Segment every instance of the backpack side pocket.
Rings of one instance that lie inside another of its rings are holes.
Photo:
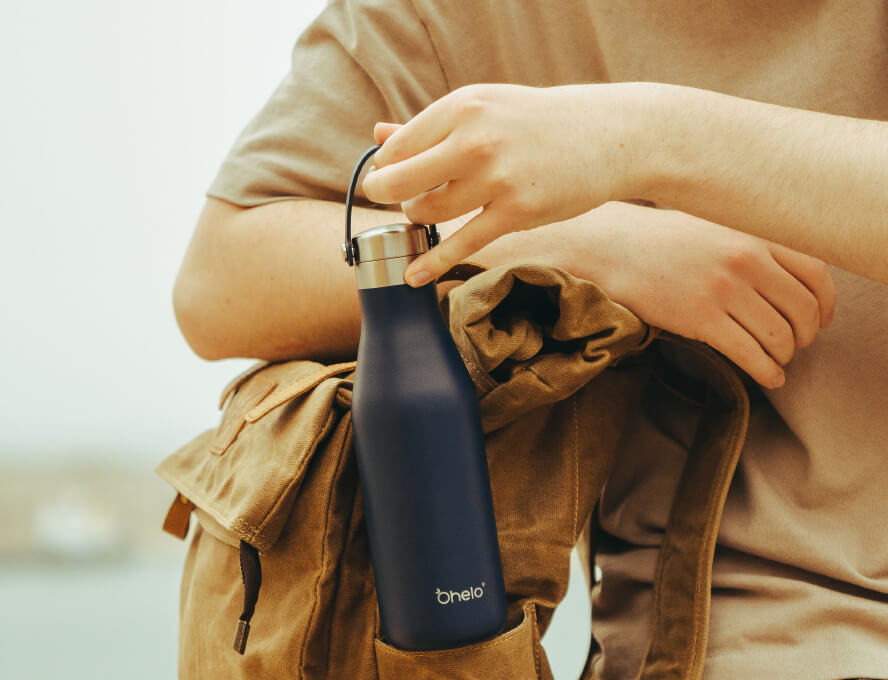
[[[451,649],[427,651],[407,651],[396,648],[377,638],[375,644],[377,666],[380,680],[473,680],[480,678],[487,680],[551,680],[552,674],[542,650],[534,603],[526,602],[523,608],[523,619],[519,625],[491,639],[470,645]]]

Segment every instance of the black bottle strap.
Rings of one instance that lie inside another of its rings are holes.
[[[353,266],[355,259],[351,237],[351,223],[354,194],[361,171],[367,161],[382,145],[376,145],[371,147],[364,152],[354,168],[349,188],[347,193],[346,206],[346,227],[345,238],[346,260],[349,266]]]

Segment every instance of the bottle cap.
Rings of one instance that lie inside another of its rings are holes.
[[[356,264],[369,261],[395,258],[421,254],[428,251],[436,239],[432,237],[432,230],[423,225],[413,224],[398,223],[377,226],[366,230],[353,237],[352,243]],[[433,233],[437,238],[437,229]]]
[[[377,226],[366,230],[353,237],[351,243],[359,288],[365,288],[404,284],[403,273],[410,261],[427,251],[439,242],[439,235],[435,225],[426,225],[397,223]],[[346,243],[342,245],[343,259],[347,261]]]

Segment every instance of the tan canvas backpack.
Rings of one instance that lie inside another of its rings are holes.
[[[741,381],[726,361],[709,349],[649,328],[626,309],[608,300],[596,286],[555,268],[534,264],[504,266],[489,270],[464,262],[439,280],[464,279],[442,302],[442,311],[476,387],[480,404],[509,606],[508,629],[493,640],[451,650],[407,653],[381,639],[352,441],[350,402],[355,361],[328,365],[308,361],[261,363],[233,381],[221,396],[224,410],[219,426],[202,434],[163,461],[157,471],[178,491],[164,528],[184,538],[192,509],[198,520],[188,550],[181,589],[179,666],[181,679],[279,678],[363,680],[428,679],[540,680],[552,677],[540,640],[567,588],[571,551],[582,537],[590,560],[594,558],[594,509],[612,467],[627,414],[634,408],[669,408],[670,399],[680,398],[681,381],[658,360],[657,344],[672,342],[695,348],[707,368],[701,423],[677,492],[657,568],[649,643],[641,679],[700,679],[705,656],[711,565],[722,507],[745,433],[749,404]],[[593,678],[588,662],[584,678]]]

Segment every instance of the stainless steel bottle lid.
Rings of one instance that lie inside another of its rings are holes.
[[[378,226],[365,230],[352,238],[356,264],[375,260],[388,259],[420,254],[429,250],[428,243],[428,233],[425,227],[421,225],[399,223]],[[345,248],[343,243],[343,257],[345,260]]]
[[[353,237],[351,241],[359,289],[395,285],[406,285],[403,278],[403,272],[411,261],[437,244],[439,238],[435,225],[427,226],[415,224],[398,223],[377,226],[366,230]],[[346,244],[342,243],[343,260],[348,261]]]

